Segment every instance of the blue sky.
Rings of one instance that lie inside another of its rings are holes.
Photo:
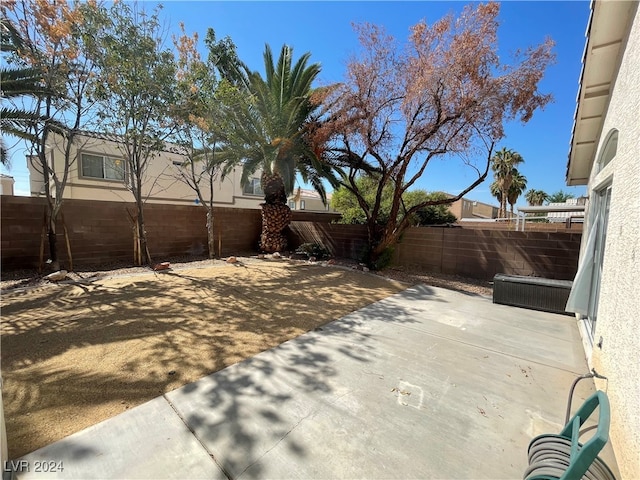
[[[347,60],[359,47],[351,22],[369,22],[384,26],[387,31],[403,42],[407,38],[410,26],[424,18],[429,24],[450,12],[458,13],[468,2],[390,2],[380,1],[370,2],[316,1],[260,2],[164,1],[162,14],[169,32],[177,32],[179,22],[184,22],[187,33],[199,32],[202,41],[208,27],[213,27],[218,38],[229,35],[237,46],[240,58],[253,69],[262,71],[262,53],[266,42],[277,53],[284,43],[293,47],[295,57],[307,51],[311,52],[311,61],[321,63],[322,69],[319,79],[321,83],[332,83],[343,79]],[[561,189],[577,196],[584,194],[584,187],[567,187],[564,180],[581,65],[589,7],[588,0],[573,1],[508,1],[501,4],[499,36],[500,56],[508,63],[510,52],[542,43],[547,36],[555,41],[556,63],[549,68],[541,84],[541,91],[554,94],[554,102],[535,114],[532,120],[525,125],[515,122],[506,127],[507,136],[497,145],[518,151],[526,161],[519,170],[528,178],[528,188],[543,189],[549,194]],[[457,164],[436,161],[426,172],[416,187],[428,190],[441,190],[455,194],[472,182],[474,173]],[[22,152],[16,152],[12,159],[13,168],[8,172],[15,177],[17,194],[28,194],[28,174]],[[496,203],[489,193],[490,178],[466,196],[471,199],[491,203]],[[526,203],[523,199],[517,203],[522,206]],[[146,2],[150,8],[156,3]]]

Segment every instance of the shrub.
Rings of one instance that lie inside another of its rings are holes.
[[[317,259],[322,259],[331,257],[329,250],[320,243],[304,243],[297,248],[296,251],[297,254],[304,254],[310,257],[314,257]]]

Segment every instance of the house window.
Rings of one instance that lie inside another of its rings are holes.
[[[81,154],[82,168],[82,176],[92,178],[124,181],[125,177],[125,164],[122,159],[90,154]]]
[[[291,200],[289,202],[289,207],[291,210],[295,210],[295,201]]]
[[[591,335],[590,339],[592,344],[595,333],[596,324],[604,259],[606,244],[607,229],[610,209],[611,193],[612,187],[609,185],[599,190],[593,192],[594,198],[591,212],[592,222],[595,227],[595,242],[593,254],[593,269],[589,295],[588,314],[587,316]]]
[[[609,164],[612,159],[616,156],[618,139],[618,130],[613,130],[609,135],[607,141],[606,139],[605,147],[597,163],[597,169],[596,173],[599,173],[603,168]]]
[[[261,187],[259,178],[252,178],[247,182],[243,188],[243,193],[246,195],[260,195],[260,196],[264,195]]]
[[[305,202],[304,200],[300,200],[300,210],[304,210],[305,208]]]

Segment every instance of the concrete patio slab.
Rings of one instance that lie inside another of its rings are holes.
[[[35,479],[184,479],[191,478],[226,479],[225,475],[163,397],[160,397],[38,450],[13,463],[15,479]]]
[[[526,451],[531,438],[540,433],[556,433],[562,428],[569,386],[577,375],[588,372],[575,322],[571,317],[492,304],[490,299],[432,287],[416,286],[274,348],[167,394],[153,401],[24,457],[30,463],[43,458],[64,460],[65,470],[57,478],[220,478],[222,471],[229,478],[521,478],[527,464]],[[577,388],[573,405],[579,405],[593,390],[593,383],[585,380]],[[17,478],[46,478],[23,472]],[[611,455],[607,462],[615,469]]]

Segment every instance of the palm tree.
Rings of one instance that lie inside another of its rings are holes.
[[[0,72],[2,80],[0,84],[0,96],[4,102],[0,112],[0,130],[4,133],[27,139],[31,138],[27,133],[29,124],[40,119],[37,113],[11,107],[4,106],[5,101],[26,95],[30,95],[38,92],[38,72],[29,68],[3,68]],[[24,41],[12,23],[4,17],[0,22],[0,52],[15,52],[24,46]],[[0,162],[7,167],[9,163],[8,153],[3,139],[0,139]]]
[[[49,93],[41,84],[42,74],[37,69],[25,67],[19,68],[3,68],[0,72],[2,80],[0,84],[0,96],[3,101],[3,105],[0,111],[0,130],[5,133],[21,139],[30,140],[34,139],[33,135],[28,132],[35,123],[48,121],[53,127],[61,130],[62,126],[58,123],[41,115],[36,111],[31,111],[20,108],[4,106],[5,102],[17,99],[24,96],[33,97]],[[0,22],[0,51],[12,53],[17,52],[21,49],[26,48],[25,41],[10,20],[3,18]],[[9,165],[8,153],[3,139],[0,139],[0,161],[5,167]]]
[[[569,199],[575,198],[573,194],[560,190],[548,196],[546,200],[550,203],[564,203]]]
[[[326,202],[326,193],[322,179],[328,179],[333,186],[339,184],[328,164],[322,162],[309,139],[309,128],[318,105],[311,101],[311,96],[314,91],[311,86],[320,71],[319,64],[306,65],[311,53],[303,54],[296,63],[292,64],[292,48],[283,45],[278,61],[274,64],[271,48],[267,45],[264,53],[265,79],[257,72],[246,71],[244,80],[235,83],[241,90],[245,89],[251,98],[244,108],[234,110],[231,122],[233,131],[222,158],[228,161],[225,171],[242,161],[242,184],[246,183],[256,171],[262,170],[261,183],[265,198],[262,208],[263,223],[260,244],[262,251],[271,252],[283,250],[286,246],[286,240],[282,232],[291,220],[291,212],[287,204],[287,196],[293,192],[297,173],[314,187]]]
[[[494,196],[500,205],[502,204],[502,192],[499,184],[497,180],[494,180],[490,186],[490,192],[492,196]]]
[[[512,172],[512,182],[509,190],[507,199],[510,206],[510,213],[512,218],[514,215],[514,206],[520,196],[524,191],[526,189],[527,181],[526,177],[519,173],[517,169],[514,168]]]
[[[492,159],[492,169],[494,172],[494,177],[501,192],[499,216],[502,218],[506,217],[506,206],[508,199],[509,190],[513,181],[513,171],[516,166],[525,161],[517,152],[503,148],[496,152]]]
[[[549,196],[544,191],[540,190],[531,189],[525,193],[525,198],[530,206],[540,206],[547,200]]]

